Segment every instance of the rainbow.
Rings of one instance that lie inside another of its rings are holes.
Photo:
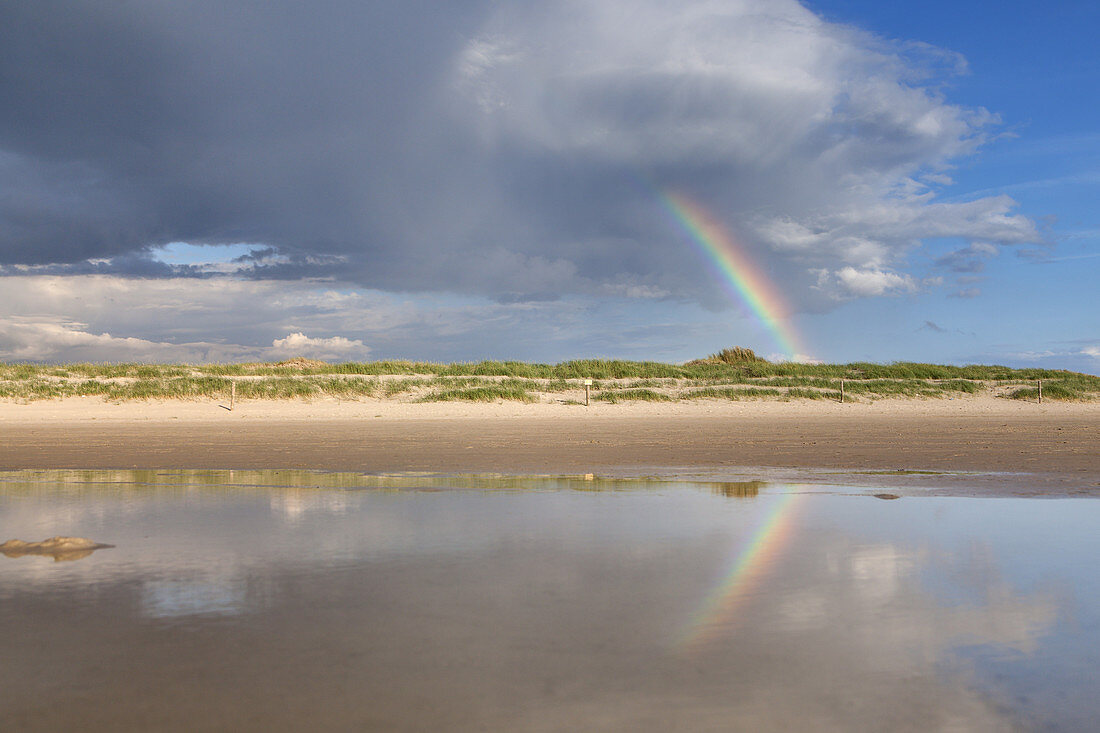
[[[735,614],[742,600],[746,598],[756,582],[762,578],[765,570],[787,542],[792,533],[794,514],[793,510],[802,494],[793,492],[787,486],[787,491],[779,497],[758,526],[731,556],[731,561],[722,574],[720,580],[688,623],[677,636],[675,646],[681,650],[705,645],[709,641],[722,635],[735,625],[739,618]]]
[[[708,259],[716,269],[723,285],[734,299],[743,303],[770,332],[779,348],[793,361],[805,352],[797,335],[787,321],[791,310],[782,296],[768,277],[750,258],[745,248],[737,242],[723,225],[701,206],[679,193],[668,190],[658,190],[658,197],[676,224]]]

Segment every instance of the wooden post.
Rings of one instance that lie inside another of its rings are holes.
[[[236,384],[235,381],[231,381],[231,395],[230,406],[229,410],[232,411],[234,407],[235,403]]]
[[[840,381],[840,398],[839,400],[842,404],[844,401],[844,380],[843,377]]]
[[[1040,405],[1042,402],[1042,381],[1040,378],[1038,381],[1038,401]]]
[[[584,379],[585,393],[585,407],[589,406],[589,390],[592,383],[592,379]]]

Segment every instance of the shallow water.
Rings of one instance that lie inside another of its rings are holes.
[[[550,730],[1084,730],[1100,715],[1100,587],[1096,572],[1100,502],[1092,499],[985,499],[910,495],[882,501],[866,489],[753,482],[468,476],[372,476],[301,472],[50,472],[0,473],[0,541],[74,535],[113,545],[76,558],[0,557],[0,705],[6,725],[19,730],[219,729]]]

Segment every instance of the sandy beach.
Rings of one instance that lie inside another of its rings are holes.
[[[954,484],[981,493],[1100,494],[1100,405],[1093,403],[1036,403],[981,397],[936,400],[887,400],[850,404],[817,401],[650,403],[599,405],[444,403],[416,404],[394,401],[262,401],[238,403],[232,412],[213,402],[166,401],[109,403],[92,398],[0,405],[0,469],[99,468],[290,468],[374,472],[618,473],[623,475],[702,470],[824,480],[811,471],[886,484]],[[895,471],[923,471],[964,475],[882,474]]]

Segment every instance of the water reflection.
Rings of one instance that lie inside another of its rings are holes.
[[[46,556],[51,557],[56,561],[75,561],[89,556],[98,549],[106,549],[114,546],[78,537],[55,536],[46,540],[29,542],[16,539],[10,540],[0,544],[0,554],[10,558],[15,558],[27,556]]]
[[[91,491],[108,491],[112,493],[146,493],[150,491],[208,490],[219,491],[283,488],[305,491],[323,489],[399,490],[403,491],[445,489],[516,491],[573,491],[596,492],[658,490],[683,486],[685,480],[665,477],[613,477],[588,474],[569,476],[541,476],[498,474],[456,474],[416,473],[378,474],[281,469],[273,470],[44,470],[0,471],[0,486],[10,495],[27,488],[37,492],[44,483],[53,486],[55,491],[78,492],[85,496]],[[695,487],[730,497],[755,497],[767,481],[707,481],[695,479],[689,482]]]
[[[143,582],[141,592],[141,614],[148,618],[165,618],[204,615],[237,615],[247,610],[247,586],[243,578],[213,578],[153,580]]]
[[[760,492],[767,483],[762,481],[743,481],[739,482],[713,482],[709,484],[710,490],[714,493],[723,496],[733,498],[750,498],[758,496]]]
[[[69,472],[0,475],[0,537],[40,537],[69,532],[110,540],[116,547],[73,563],[9,562],[0,567],[0,658],[25,660],[23,665],[0,665],[0,707],[12,728],[89,730],[296,727],[302,724],[339,729],[553,730],[1004,729],[1019,727],[1084,728],[1098,713],[1090,682],[1100,660],[1100,599],[1092,567],[1100,503],[1089,500],[947,499],[880,501],[842,489],[745,482],[693,482],[667,478],[543,477],[331,474],[303,472]]]

